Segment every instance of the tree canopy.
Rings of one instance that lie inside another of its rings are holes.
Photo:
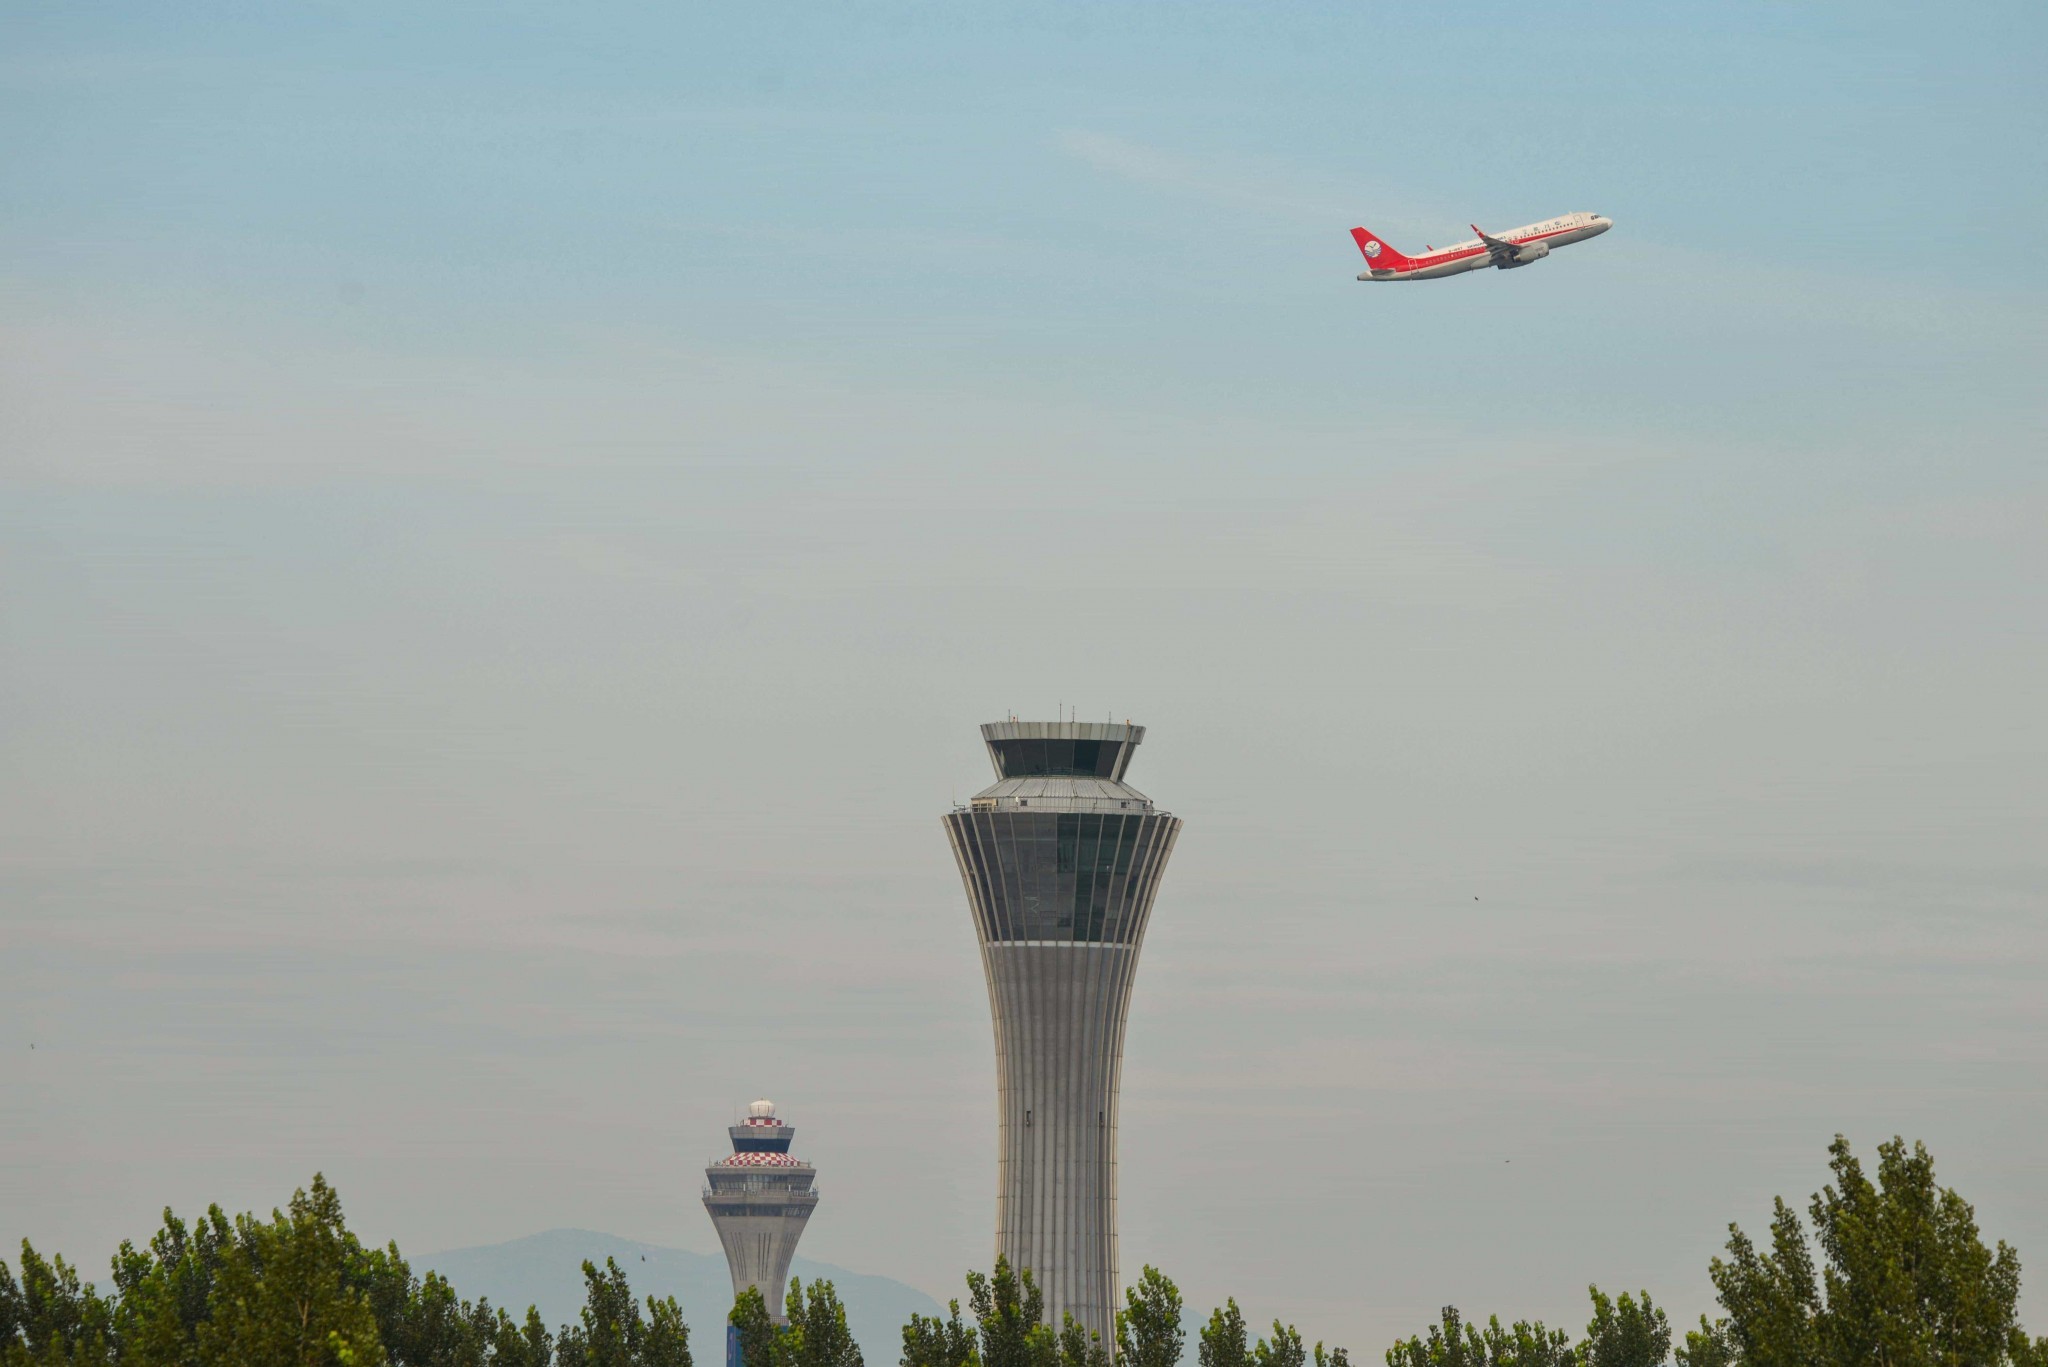
[[[968,1367],[979,1362],[975,1330],[968,1328],[961,1319],[958,1299],[949,1302],[949,1318],[927,1317],[913,1314],[903,1331],[902,1367]]]
[[[1183,1353],[1185,1331],[1182,1325],[1182,1298],[1175,1284],[1156,1268],[1146,1264],[1137,1283],[1125,1289],[1125,1307],[1116,1318],[1117,1356],[1121,1367],[1176,1367]]]
[[[1797,1213],[1780,1198],[1775,1201],[1769,1252],[1760,1252],[1738,1225],[1730,1224],[1726,1258],[1715,1258],[1709,1270],[1726,1318],[1687,1335],[1687,1367],[1946,1367],[2034,1367],[2048,1360],[2048,1340],[2030,1340],[2016,1321],[2020,1270],[2017,1252],[2002,1241],[1988,1249],[1980,1238],[1973,1209],[1953,1190],[1938,1186],[1926,1146],[1896,1137],[1879,1145],[1877,1180],[1870,1180],[1845,1138],[1837,1135],[1829,1151],[1833,1181],[1811,1198],[1812,1242]]]
[[[532,1306],[518,1319],[483,1299],[465,1300],[438,1274],[415,1275],[394,1243],[370,1248],[346,1227],[339,1197],[319,1174],[279,1212],[228,1218],[217,1205],[189,1224],[166,1209],[161,1228],[141,1247],[124,1241],[112,1259],[110,1289],[104,1294],[72,1264],[23,1242],[17,1271],[0,1259],[0,1367],[692,1367],[689,1331],[674,1298],[636,1297],[617,1261],[583,1265],[585,1303],[576,1321],[551,1331]],[[1678,1367],[2048,1367],[2048,1339],[2031,1339],[2018,1324],[2019,1256],[2007,1243],[1984,1244],[1971,1205],[1937,1182],[1928,1150],[1896,1138],[1880,1145],[1874,1180],[1840,1135],[1829,1149],[1832,1180],[1799,1212],[1778,1198],[1765,1249],[1731,1223],[1725,1253],[1709,1267],[1722,1313],[1675,1341],[1670,1320],[1647,1291],[1613,1296],[1589,1286],[1592,1311],[1582,1339],[1538,1321],[1472,1323],[1447,1305],[1438,1323],[1386,1350],[1386,1367],[1661,1367],[1675,1357]],[[945,1317],[913,1315],[903,1329],[900,1367],[1111,1367],[1111,1346],[1068,1315],[1051,1325],[1034,1274],[999,1257],[992,1272],[966,1274],[971,1327],[955,1299]],[[729,1318],[747,1367],[866,1367],[832,1282],[791,1280],[778,1324],[758,1290],[737,1297]],[[1197,1367],[1351,1367],[1346,1349],[1308,1343],[1296,1327],[1278,1320],[1256,1341],[1233,1297],[1198,1326]],[[1180,1367],[1185,1352],[1184,1302],[1172,1279],[1146,1265],[1114,1320],[1116,1367]]]
[[[1833,1180],[1807,1206],[1812,1233],[1782,1198],[1775,1201],[1769,1251],[1760,1251],[1738,1225],[1730,1224],[1726,1258],[1714,1258],[1709,1271],[1724,1315],[1688,1332],[1675,1352],[1669,1319],[1646,1292],[1612,1298],[1590,1286],[1593,1313],[1584,1339],[1574,1346],[1568,1332],[1522,1321],[1504,1329],[1495,1316],[1483,1332],[1446,1306],[1440,1324],[1397,1344],[1385,1354],[1388,1367],[1658,1367],[1675,1357],[1679,1367],[2048,1367],[2048,1338],[2030,1339],[2017,1322],[2019,1255],[2004,1242],[1988,1248],[1979,1236],[1973,1209],[1955,1191],[1938,1186],[1926,1146],[1896,1138],[1879,1145],[1877,1179],[1872,1182],[1842,1135],[1828,1149]]]
[[[1384,1355],[1388,1367],[1577,1367],[1578,1355],[1566,1330],[1549,1330],[1540,1322],[1518,1321],[1504,1328],[1497,1315],[1490,1318],[1485,1330],[1464,1321],[1456,1306],[1443,1307],[1440,1324],[1429,1326],[1426,1339],[1420,1335],[1396,1344]]]
[[[143,1248],[125,1241],[112,1260],[112,1294],[102,1295],[61,1258],[46,1259],[24,1240],[19,1283],[0,1260],[0,1367],[691,1367],[686,1328],[673,1299],[636,1303],[617,1264],[583,1267],[589,1296],[579,1323],[551,1333],[532,1307],[517,1321],[485,1300],[464,1301],[436,1274],[416,1278],[395,1245],[368,1248],[346,1227],[338,1194],[318,1175],[267,1220],[245,1214],[231,1220],[215,1205],[190,1225],[166,1209],[162,1226]]]
[[[1044,1323],[1043,1296],[1029,1269],[1014,1271],[1006,1258],[998,1256],[993,1273],[968,1272],[966,1279],[979,1333],[979,1358],[981,1367],[1046,1367],[1057,1355],[1057,1342],[1050,1327]]]

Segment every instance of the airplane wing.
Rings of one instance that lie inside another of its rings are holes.
[[[1518,251],[1516,244],[1487,235],[1474,224],[1472,230],[1489,252],[1490,259],[1496,264],[1504,260],[1514,260]]]

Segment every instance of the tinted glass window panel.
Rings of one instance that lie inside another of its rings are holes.
[[[1103,936],[1111,942],[1122,942],[1127,938],[1126,930],[1131,902],[1131,889],[1127,869],[1140,818],[1119,817],[1106,820],[1103,843],[1099,856],[1104,868],[1102,879],[1106,887]]]
[[[1100,934],[1091,913],[1094,891],[1094,870],[1100,839],[1101,816],[1093,814],[1080,814],[1077,820],[1076,875],[1073,896],[1073,914],[1076,940],[1092,940]]]
[[[1138,841],[1142,818],[1125,818],[1116,846],[1114,870],[1121,875],[1129,874],[1134,850]]]
[[[996,846],[1001,866],[1000,880],[1005,892],[997,938],[1009,940],[1022,938],[1022,927],[1025,914],[1025,894],[1022,870],[1028,845],[1019,840],[1020,827],[1029,821],[1029,817],[1015,816],[995,817],[997,836]]]
[[[998,741],[996,748],[1005,777],[1028,776],[1045,773],[1045,759],[1044,742],[1031,740]]]
[[[1022,852],[1024,864],[1020,877],[1025,890],[1025,905],[1020,938],[1033,939],[1061,938],[1053,932],[1063,918],[1059,892],[1060,878],[1057,816],[1034,814],[1027,819],[1031,822],[1030,837]]]
[[[1089,891],[1086,915],[1087,932],[1085,938],[1098,942],[1114,935],[1115,918],[1112,896],[1112,876],[1108,863],[1099,853]],[[1103,838],[1101,849],[1107,849],[1113,857],[1113,831]]]
[[[998,843],[996,831],[998,820],[994,814],[983,813],[977,815],[974,825],[976,848],[982,864],[983,883],[988,899],[988,934],[991,939],[1006,938],[1006,928],[1010,919],[1009,907],[1011,892],[1005,880],[1003,855]]]
[[[1057,816],[1057,880],[1053,890],[1053,905],[1056,910],[1052,931],[1046,938],[1071,939],[1074,924],[1073,895],[1078,862],[1079,814],[1064,813]]]
[[[994,748],[1003,778],[1055,775],[1111,777],[1115,774],[1122,745],[1095,741],[1048,740],[1008,740],[995,742]]]

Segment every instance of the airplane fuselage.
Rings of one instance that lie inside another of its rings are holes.
[[[1362,229],[1354,230],[1354,235],[1370,267],[1356,278],[1361,281],[1403,281],[1439,278],[1490,267],[1509,269],[1539,261],[1553,249],[1599,236],[1613,226],[1610,218],[1581,211],[1495,234],[1486,234],[1442,248],[1430,248],[1415,256],[1405,256]]]

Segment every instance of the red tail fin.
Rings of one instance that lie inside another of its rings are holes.
[[[1401,270],[1410,268],[1414,264],[1413,260],[1363,227],[1354,227],[1351,232],[1371,270]]]

